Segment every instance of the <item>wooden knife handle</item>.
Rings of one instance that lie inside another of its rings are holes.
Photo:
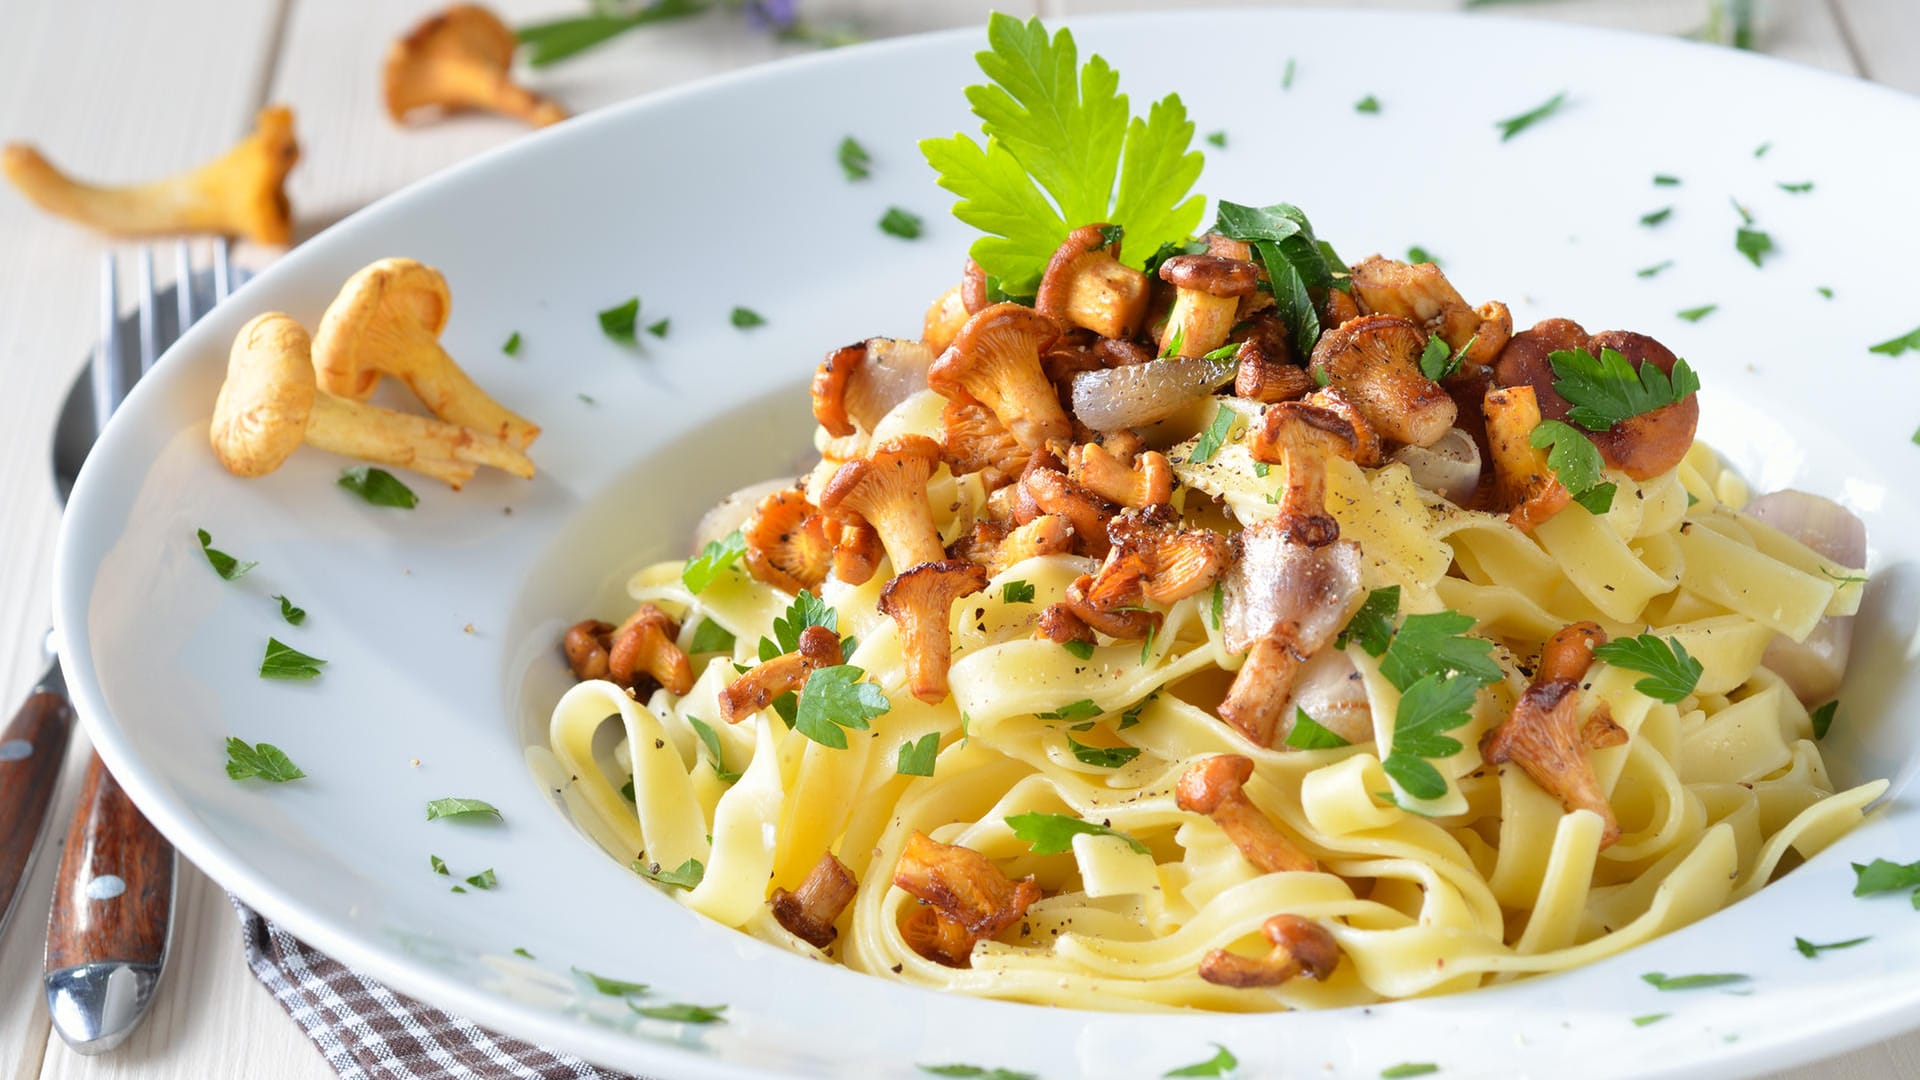
[[[109,962],[161,966],[168,942],[174,896],[175,850],[139,812],[96,753],[90,761],[60,863],[49,921],[45,965],[49,973],[80,965]]]
[[[73,710],[65,696],[47,691],[30,695],[4,731],[0,731],[0,929],[4,928],[37,847],[62,767],[72,727]]]

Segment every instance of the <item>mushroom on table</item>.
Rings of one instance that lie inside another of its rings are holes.
[[[565,107],[514,82],[511,75],[512,60],[519,43],[513,30],[494,13],[479,5],[457,4],[424,20],[391,46],[386,60],[383,90],[388,114],[399,123],[421,109],[488,111],[517,118],[535,126],[545,126],[569,118]]]

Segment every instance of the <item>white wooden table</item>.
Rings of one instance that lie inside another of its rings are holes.
[[[304,156],[290,184],[303,237],[392,190],[524,132],[512,123],[472,117],[404,131],[386,121],[379,99],[378,69],[388,41],[437,3],[428,0],[0,0],[0,138],[38,142],[53,159],[95,179],[145,178],[211,157],[249,128],[254,111],[268,101],[293,105]],[[0,950],[0,1078],[329,1078],[332,1072],[244,966],[233,914],[218,886],[183,864],[172,964],[151,1017],[126,1046],[102,1058],[79,1057],[50,1032],[38,975],[53,864],[43,853]],[[0,695],[9,711],[39,673],[57,516],[46,453],[54,411],[84,361],[97,327],[97,261],[106,242],[33,212],[9,191],[0,191]],[[538,76],[536,84],[582,111],[655,89],[801,51],[744,29],[736,17],[718,16],[641,32]],[[1920,93],[1920,3],[1915,0],[1760,0],[1767,5],[1765,52]],[[1051,17],[1168,5],[1165,0],[803,0],[801,9],[818,20],[859,17],[872,37],[977,23],[991,7]],[[1701,23],[1707,0],[1555,0],[1500,6],[1499,13],[1666,33],[1687,32]],[[1920,1033],[1788,1074],[1794,1077],[1890,1078],[1920,1075]],[[494,0],[515,22],[585,10],[585,0]],[[82,733],[76,739],[49,843],[57,852],[87,747]],[[1442,10],[1460,7],[1460,0],[1375,0],[1353,6]],[[243,250],[242,261],[258,266],[274,253]]]

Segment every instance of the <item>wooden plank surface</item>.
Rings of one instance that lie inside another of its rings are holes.
[[[248,127],[253,111],[266,100],[293,105],[305,156],[290,185],[303,238],[387,192],[524,132],[512,123],[476,116],[402,130],[387,122],[377,93],[380,61],[391,38],[436,4],[423,0],[168,0],[162,3],[0,0],[0,138],[36,141],[58,162],[92,178],[133,179],[192,164],[219,151]],[[99,1080],[105,1078],[263,1077],[322,1080],[333,1073],[245,968],[233,914],[219,887],[183,862],[172,964],[151,1018],[125,1047],[101,1058],[80,1058],[49,1034],[38,978],[53,865],[85,755],[82,733],[67,766],[54,827],[0,951],[0,1076]],[[0,261],[0,613],[0,708],[10,712],[39,672],[56,512],[45,461],[53,412],[96,335],[98,239],[33,212],[9,192],[0,192],[0,233],[9,257]],[[637,33],[530,80],[580,110],[805,50],[741,29],[737,17],[717,16]],[[1763,52],[1920,92],[1920,4],[1912,0],[1764,0]],[[870,37],[977,23],[990,8],[1062,16],[1167,6],[1166,0],[808,0],[800,9],[823,24],[855,19]],[[1686,33],[1702,21],[1705,0],[1558,0],[1502,5],[1498,14],[1662,33]],[[1920,1036],[1908,1036],[1782,1076],[1869,1080],[1920,1075]],[[495,5],[513,22],[578,11],[570,0],[506,0]],[[1354,7],[1452,11],[1459,0],[1356,0]],[[274,252],[245,251],[242,259],[258,265]]]

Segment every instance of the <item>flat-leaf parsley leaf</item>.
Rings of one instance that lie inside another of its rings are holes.
[[[1635,690],[1669,704],[1677,703],[1692,694],[1704,670],[1702,663],[1690,656],[1684,646],[1675,638],[1662,639],[1651,634],[1643,634],[1636,637],[1614,639],[1595,648],[1595,657],[1613,666],[1644,673],[1651,677],[1635,683]]]
[[[939,732],[930,732],[918,740],[903,742],[899,747],[896,768],[896,774],[903,775],[930,777],[934,775],[940,737]]]
[[[237,780],[255,778],[274,783],[283,783],[306,776],[279,748],[267,743],[251,745],[236,737],[229,737],[226,742],[227,757],[226,770],[230,778]]]
[[[630,869],[644,878],[661,886],[688,889],[696,888],[704,878],[705,865],[698,859],[687,858],[675,869],[665,870],[659,864],[636,860],[630,864]]]
[[[1543,420],[1529,434],[1529,444],[1536,449],[1549,449],[1547,464],[1572,497],[1593,515],[1605,514],[1610,508],[1618,486],[1601,480],[1603,460],[1597,448],[1585,435],[1570,425],[1559,421]]]
[[[605,336],[617,342],[630,345],[636,342],[636,327],[640,304],[639,297],[634,297],[623,303],[598,312],[598,322]]]
[[[1223,1077],[1232,1073],[1238,1066],[1238,1059],[1222,1044],[1213,1043],[1217,1052],[1212,1058],[1186,1066],[1170,1070],[1162,1075],[1166,1078],[1209,1077]]]
[[[357,494],[371,505],[408,509],[414,508],[418,502],[417,496],[407,485],[385,470],[372,467],[350,467],[343,470],[338,480],[338,485]]]
[[[1420,799],[1436,799],[1446,794],[1447,782],[1428,759],[1449,757],[1463,750],[1462,744],[1444,733],[1471,722],[1472,708],[1482,684],[1470,677],[1445,678],[1436,672],[1424,675],[1403,692],[1397,711],[1391,752],[1382,762],[1383,770],[1409,794]]]
[[[1004,819],[1016,838],[1030,843],[1032,854],[1046,855],[1062,853],[1070,849],[1073,836],[1082,834],[1112,836],[1122,839],[1138,854],[1150,854],[1148,846],[1134,837],[1105,825],[1088,822],[1061,814],[1029,812],[1008,817]]]
[[[1140,748],[1130,746],[1118,747],[1096,747],[1080,743],[1069,734],[1066,738],[1069,749],[1075,758],[1083,764],[1102,768],[1117,769],[1137,758],[1141,752]]]
[[[501,812],[489,803],[478,799],[455,797],[447,797],[428,801],[426,808],[428,821],[444,818],[490,817],[496,820],[501,818]]]
[[[1735,985],[1750,981],[1750,977],[1743,974],[1728,973],[1669,976],[1659,972],[1649,972],[1640,977],[1659,991],[1677,991]]]
[[[917,239],[922,235],[924,223],[921,217],[896,206],[888,209],[879,221],[879,228],[889,235],[908,240]]]
[[[1556,112],[1565,102],[1567,95],[1566,91],[1561,91],[1540,105],[1519,115],[1495,122],[1501,130],[1501,142],[1508,141],[1530,127]]]
[[[871,157],[866,149],[852,136],[845,136],[838,146],[837,159],[848,181],[867,179],[870,175]]]
[[[802,735],[829,748],[845,749],[847,745],[844,729],[868,730],[869,720],[891,711],[891,703],[880,687],[872,683],[859,681],[867,674],[859,667],[844,664],[814,670],[809,676],[799,696],[795,725]]]
[[[288,598],[283,595],[276,594],[273,598],[279,602],[281,616],[289,625],[298,626],[303,624],[307,614],[305,610],[294,605]]]
[[[698,556],[688,562],[682,571],[682,581],[690,591],[697,595],[706,589],[721,572],[745,555],[746,547],[742,532],[735,530],[721,540],[707,542]]]
[[[1637,368],[1619,351],[1603,347],[1598,358],[1586,350],[1559,350],[1549,354],[1549,362],[1555,374],[1554,389],[1574,405],[1566,417],[1590,431],[1607,431],[1616,423],[1681,401],[1701,388],[1699,379],[1684,359],[1676,361],[1670,375],[1653,362],[1640,363]]]
[[[242,562],[224,552],[211,547],[211,535],[206,529],[198,529],[197,536],[204,555],[208,563],[223,580],[231,581],[243,576],[259,564],[254,561]]]
[[[285,680],[308,680],[316,678],[321,674],[320,668],[328,662],[308,655],[269,637],[259,672],[261,678]]]
[[[1912,331],[1869,347],[1869,352],[1893,357],[1897,357],[1910,350],[1920,351],[1920,327]]]

